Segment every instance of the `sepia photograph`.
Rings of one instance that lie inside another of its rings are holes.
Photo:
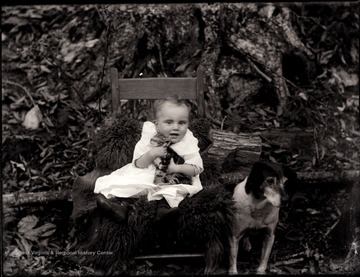
[[[324,275],[356,275],[360,273],[360,175],[359,60],[359,3],[355,1],[333,2],[235,2],[73,4],[21,4],[8,2],[1,6],[2,98],[2,213],[1,276],[131,276]]]

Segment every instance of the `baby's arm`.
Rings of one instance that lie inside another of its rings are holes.
[[[181,173],[188,176],[195,176],[199,174],[200,174],[201,169],[200,171],[199,168],[191,164],[175,164],[173,160],[172,158],[168,167],[167,173],[170,174],[177,173]]]
[[[161,147],[155,147],[151,149],[147,152],[145,153],[136,160],[135,161],[135,166],[139,168],[146,168],[153,162],[155,158],[163,156],[166,154],[166,147],[165,147],[159,146]]]

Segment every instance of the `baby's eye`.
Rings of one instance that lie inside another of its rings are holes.
[[[172,121],[166,121],[167,124],[172,124]]]
[[[183,125],[187,123],[186,121],[180,121],[179,124]]]

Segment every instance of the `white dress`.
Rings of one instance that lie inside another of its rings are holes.
[[[155,167],[152,163],[146,168],[142,169],[135,166],[134,161],[152,148],[150,144],[150,139],[157,133],[155,125],[148,121],[143,123],[141,138],[135,147],[132,162],[119,169],[112,172],[111,174],[100,177],[96,180],[94,192],[101,193],[107,198],[115,197],[130,198],[136,198],[146,194],[149,201],[165,198],[170,207],[177,207],[182,200],[187,196],[191,196],[203,189],[200,180],[199,175],[192,177],[192,185],[187,184],[165,185],[158,186],[153,183],[155,174]],[[172,149],[185,160],[185,163],[195,165],[202,171],[203,169],[203,162],[199,153],[198,141],[193,135],[188,129],[182,141],[171,145]]]

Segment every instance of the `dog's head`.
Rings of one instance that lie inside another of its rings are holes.
[[[296,173],[286,166],[274,163],[268,162],[256,162],[252,168],[245,185],[245,192],[248,194],[252,193],[255,198],[258,199],[267,198],[269,202],[273,205],[278,207],[288,201],[294,192],[294,186],[291,185],[296,179]]]

